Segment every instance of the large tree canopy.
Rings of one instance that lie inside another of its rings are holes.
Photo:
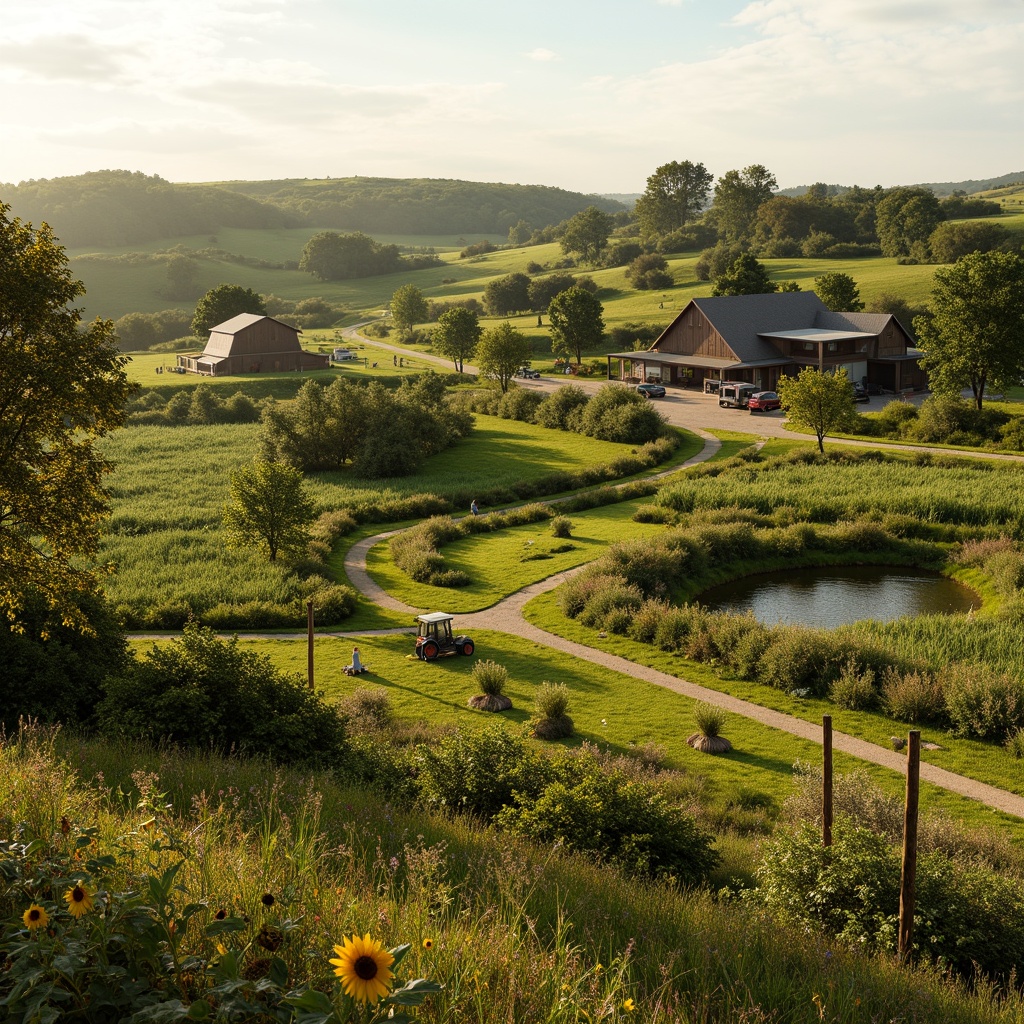
[[[943,218],[938,199],[929,188],[895,188],[878,202],[876,210],[878,239],[884,256],[911,256],[919,260],[926,260],[930,256],[929,241],[931,235]]]
[[[97,552],[100,528],[107,511],[107,495],[101,483],[110,465],[96,452],[95,441],[124,422],[124,406],[131,391],[111,322],[98,320],[83,329],[80,312],[71,305],[85,290],[71,275],[64,252],[45,223],[37,229],[9,216],[9,207],[0,203],[0,504],[0,611],[13,621],[29,594],[35,590],[66,624],[85,624],[75,596],[94,590],[95,578],[82,564]]]
[[[453,360],[456,370],[462,374],[465,359],[471,359],[481,336],[481,330],[476,312],[464,307],[456,307],[446,311],[439,316],[437,324],[432,336],[432,345],[440,354]]]
[[[494,381],[504,395],[512,382],[516,370],[530,359],[531,350],[529,339],[521,332],[512,327],[510,322],[506,321],[486,331],[480,341],[477,351],[476,360],[481,376]]]
[[[581,287],[573,287],[557,295],[551,302],[548,308],[552,337],[552,352],[573,357],[578,365],[581,361],[583,350],[599,345],[604,333],[603,306],[596,296]]]
[[[428,304],[419,288],[409,283],[399,287],[393,294],[390,303],[391,318],[394,325],[400,332],[408,332],[417,324],[427,320],[428,312]]]
[[[560,244],[564,252],[577,254],[585,261],[596,262],[600,257],[602,251],[607,245],[613,226],[612,217],[595,206],[590,206],[575,215],[568,221]]]
[[[400,269],[403,263],[397,245],[379,243],[372,238],[360,232],[344,234],[328,231],[322,231],[313,235],[306,244],[300,257],[299,268],[324,281],[338,281],[390,273]]]
[[[824,452],[823,441],[827,434],[850,423],[856,416],[853,400],[853,390],[844,367],[837,369],[835,373],[822,372],[812,367],[804,367],[796,378],[785,376],[781,377],[778,384],[778,391],[789,420],[793,424],[810,428],[815,433],[820,451]]]
[[[646,237],[666,234],[679,229],[696,218],[707,204],[713,176],[702,163],[693,163],[689,160],[681,162],[675,161],[658,167],[653,175],[648,177],[645,190],[635,204],[635,213],[639,221],[641,234]]]
[[[742,253],[725,272],[715,278],[712,291],[713,296],[722,296],[771,293],[778,290],[778,285],[771,281],[767,269],[751,253]]]
[[[860,299],[859,290],[854,279],[848,274],[833,271],[824,273],[814,279],[814,291],[830,311],[837,312],[858,312],[864,308],[864,304]]]
[[[935,273],[930,315],[916,317],[914,326],[926,355],[921,364],[928,370],[931,389],[939,394],[959,395],[964,388],[971,387],[977,408],[981,410],[986,387],[1002,388],[1020,383],[1024,377],[1024,257],[1014,253],[992,251],[963,256],[953,266],[940,268]]]
[[[239,285],[223,284],[206,293],[198,302],[191,324],[193,333],[198,337],[208,334],[215,326],[243,313],[266,315],[266,307],[262,296],[250,289],[243,288]]]
[[[776,177],[762,165],[750,165],[741,171],[731,170],[721,177],[715,187],[713,211],[715,222],[728,241],[743,240],[750,235],[759,207],[770,198],[777,187]]]

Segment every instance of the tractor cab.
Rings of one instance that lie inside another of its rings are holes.
[[[468,656],[474,653],[474,644],[468,636],[454,634],[452,629],[453,615],[439,612],[417,615],[418,631],[415,650],[418,657],[428,662],[442,656],[457,654]]]

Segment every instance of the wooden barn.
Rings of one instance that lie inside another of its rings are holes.
[[[761,390],[775,390],[781,375],[795,376],[806,365],[825,371],[845,367],[850,380],[873,385],[892,393],[927,389],[927,376],[918,363],[922,353],[912,347],[910,335],[892,314],[830,312],[813,292],[787,292],[756,295],[708,297],[691,300],[647,351],[612,353],[608,357],[608,378],[630,381],[658,380],[667,385],[702,388],[705,379],[748,382]]]
[[[176,360],[180,371],[210,376],[216,376],[273,371],[291,371],[328,368],[329,356],[306,352],[301,347],[298,329],[268,316],[252,314],[240,314],[213,327],[203,353],[194,355],[179,355]]]

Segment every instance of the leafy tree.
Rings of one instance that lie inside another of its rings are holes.
[[[744,240],[750,235],[759,207],[770,198],[778,186],[775,176],[762,165],[750,165],[741,171],[731,170],[720,178],[714,189],[713,217],[715,222],[728,241]]]
[[[313,235],[304,247],[300,259],[299,268],[324,281],[335,281],[359,278],[395,272],[403,266],[398,246],[379,243],[361,232],[344,234],[328,231],[322,231]]]
[[[97,552],[101,526],[107,512],[107,494],[101,483],[110,466],[96,449],[96,441],[124,422],[126,402],[133,388],[125,372],[125,360],[118,352],[112,322],[97,320],[83,329],[80,310],[71,305],[85,290],[71,275],[64,251],[46,224],[36,229],[18,219],[8,219],[9,207],[0,203],[0,466],[0,610],[12,621],[33,591],[63,624],[89,628],[77,598],[95,590],[95,576],[85,565]]]
[[[942,214],[938,199],[930,189],[902,187],[891,190],[876,206],[877,232],[883,255],[892,257],[907,256],[923,261],[929,258],[928,242],[931,235],[942,219]]]
[[[195,259],[176,253],[168,257],[166,265],[167,279],[167,285],[165,291],[166,297],[173,300],[192,300],[201,292],[201,288],[198,284],[198,265]]]
[[[516,371],[529,360],[531,352],[529,339],[521,332],[512,327],[510,322],[506,321],[484,332],[478,347],[476,360],[481,376],[495,381],[503,394],[507,392]]]
[[[394,325],[400,332],[408,332],[418,323],[426,322],[428,315],[428,307],[427,302],[419,288],[410,283],[402,286],[393,293],[390,304],[391,318]]]
[[[773,293],[777,290],[777,285],[770,280],[767,269],[751,253],[742,253],[725,272],[714,280],[712,294],[718,296]]]
[[[929,246],[933,260],[942,263],[953,263],[962,256],[975,252],[987,252],[1001,247],[1010,236],[1008,231],[999,225],[983,221],[947,222],[938,225],[929,238]]]
[[[561,293],[554,298],[548,308],[552,337],[552,351],[556,354],[574,357],[577,364],[581,363],[583,350],[595,347],[600,343],[604,333],[603,306],[594,294],[578,286]]]
[[[804,367],[796,378],[785,376],[781,377],[778,384],[778,390],[783,406],[787,411],[789,421],[798,426],[804,426],[814,430],[820,451],[824,452],[823,443],[824,437],[831,431],[845,426],[856,417],[853,400],[853,391],[845,369],[841,367],[834,373],[821,372],[814,367]]]
[[[216,326],[238,315],[245,313],[260,315],[266,315],[266,307],[263,299],[258,293],[237,285],[223,284],[206,293],[198,302],[191,324],[193,334],[199,337],[208,334]]]
[[[530,224],[525,219],[521,219],[509,229],[508,236],[508,243],[515,246],[524,246],[529,242],[532,231]]]
[[[665,289],[673,286],[674,280],[668,270],[668,263],[664,256],[658,253],[647,253],[638,256],[632,261],[624,274],[638,290],[656,290]]]
[[[595,206],[589,206],[569,219],[560,243],[563,251],[568,254],[577,253],[583,260],[594,263],[598,262],[602,251],[607,245],[613,226],[612,217]]]
[[[663,235],[676,231],[695,219],[707,205],[713,176],[702,163],[693,163],[689,160],[681,162],[676,161],[660,166],[647,180],[645,190],[636,203],[634,212],[639,221],[641,233],[644,237]]]
[[[472,358],[482,332],[476,313],[464,307],[456,307],[441,314],[432,336],[433,347],[442,355],[452,359],[458,372],[462,374],[464,361]]]
[[[551,274],[545,277],[537,278],[530,282],[528,293],[531,310],[546,310],[555,296],[577,285],[578,281],[573,275],[563,272]]]
[[[926,306],[911,306],[904,297],[889,292],[883,292],[875,297],[867,306],[867,311],[877,313],[887,313],[896,317],[912,339],[916,341],[916,333],[915,322],[917,317],[930,315]]]
[[[231,547],[247,547],[257,542],[266,545],[270,562],[275,562],[279,553],[302,548],[308,539],[308,528],[316,516],[315,504],[306,490],[301,472],[286,464],[257,459],[250,466],[234,471],[231,476],[230,499],[224,510],[223,518]]]
[[[864,308],[864,303],[860,300],[858,288],[854,280],[850,275],[840,272],[827,272],[814,279],[814,291],[829,310],[836,312],[858,312]]]
[[[913,322],[926,356],[921,364],[928,370],[930,386],[938,394],[958,395],[967,385],[971,388],[977,408],[981,410],[986,387],[1001,389],[1024,380],[1024,257],[1014,253],[992,252],[964,255],[953,266],[941,268],[935,272],[930,317],[919,317]]]
[[[529,290],[530,280],[526,274],[514,273],[504,277],[488,281],[484,291],[484,306],[488,313],[495,316],[507,316],[530,308]]]

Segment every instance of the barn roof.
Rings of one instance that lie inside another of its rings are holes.
[[[264,315],[244,313],[235,316],[226,321],[211,328],[211,333],[234,334],[262,320],[270,320],[298,333],[302,333],[298,329],[275,318]]]

